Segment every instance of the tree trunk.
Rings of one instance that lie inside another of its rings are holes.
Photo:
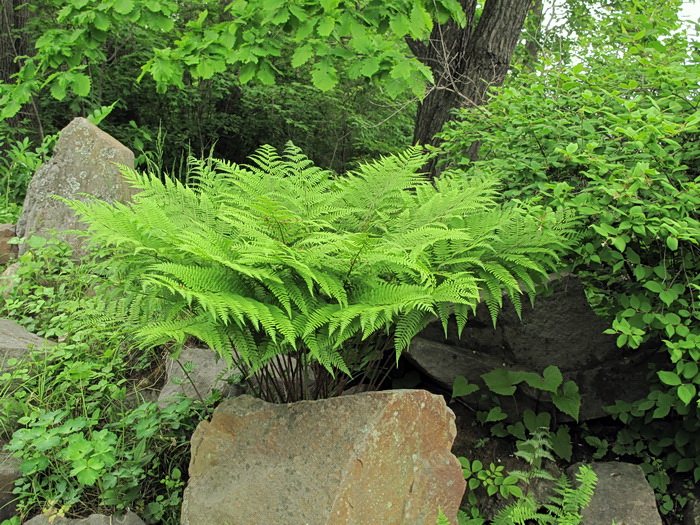
[[[467,23],[465,28],[460,28],[452,21],[435,27],[428,44],[409,40],[409,46],[420,61],[431,68],[436,83],[419,106],[414,133],[414,143],[436,145],[438,141],[435,136],[450,118],[453,109],[479,106],[486,102],[489,87],[501,85],[507,73],[513,53],[521,35],[527,13],[534,0],[486,0],[480,19],[475,22],[476,0],[460,0],[466,15]],[[476,155],[477,147],[471,154]]]
[[[0,0],[0,83],[13,83],[12,76],[21,70],[22,63],[18,61],[18,57],[29,55],[30,51],[29,39],[24,29],[29,19],[29,2],[25,0]],[[33,103],[25,105],[17,115],[5,121],[11,129],[21,131],[23,126],[27,126],[22,122],[29,117],[30,122],[29,126],[32,132],[38,133],[40,140],[43,134],[36,107]]]

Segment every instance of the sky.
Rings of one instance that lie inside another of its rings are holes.
[[[683,7],[681,13],[681,18],[686,19],[693,21],[697,21],[700,17],[700,1],[688,1],[684,2]]]

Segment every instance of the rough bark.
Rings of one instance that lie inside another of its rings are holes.
[[[452,110],[456,108],[480,106],[486,102],[489,87],[501,85],[507,73],[513,53],[521,35],[527,13],[531,7],[533,0],[486,0],[481,16],[475,22],[476,0],[460,0],[467,17],[466,28],[459,28],[452,20],[435,28],[428,43],[410,41],[409,46],[420,61],[432,69],[435,81],[434,86],[419,106],[414,133],[414,143],[437,145],[435,135],[450,118]]]
[[[13,75],[20,71],[22,64],[17,58],[29,55],[30,47],[28,36],[24,29],[29,19],[30,13],[28,0],[0,0],[0,83],[11,83]],[[39,134],[40,139],[43,134],[36,107],[32,104],[26,104],[18,114],[6,121],[11,129],[21,129],[24,119],[29,118],[31,122],[30,127]]]

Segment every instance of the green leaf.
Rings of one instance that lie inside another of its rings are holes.
[[[263,85],[274,85],[275,81],[275,75],[273,70],[271,66],[266,62],[262,62],[257,73],[257,77]]]
[[[497,406],[491,409],[488,414],[485,421],[488,422],[494,422],[503,420],[507,418],[507,415],[502,411],[501,407]]]
[[[76,477],[79,482],[84,485],[90,486],[94,485],[99,478],[99,472],[89,467],[76,467],[70,471],[71,476]]]
[[[61,440],[59,436],[54,434],[45,433],[44,435],[40,437],[33,441],[33,445],[38,451],[43,452],[58,446],[61,444]]]
[[[293,54],[291,62],[292,67],[299,67],[306,63],[314,56],[314,52],[313,48],[309,43],[300,47],[296,48]]]
[[[360,70],[361,74],[367,77],[372,77],[379,69],[380,64],[381,60],[372,57],[362,60]]]
[[[336,70],[329,62],[324,60],[317,64],[312,71],[312,79],[314,86],[323,91],[328,91],[334,88],[338,83]]]
[[[526,383],[533,388],[551,392],[556,392],[556,391],[563,381],[563,377],[558,367],[550,364],[543,372],[543,378],[541,378],[535,374],[528,374],[525,378]]]
[[[555,454],[568,462],[571,460],[573,449],[571,438],[568,428],[565,426],[560,426],[557,431],[551,437],[552,448]]]
[[[676,237],[669,236],[666,240],[667,245],[670,250],[675,251],[677,250],[678,246],[678,240]]]
[[[255,75],[257,71],[257,64],[253,63],[254,62],[250,62],[243,65],[240,70],[239,75],[239,80],[241,84],[245,84],[249,82]]]
[[[657,371],[658,376],[663,383],[670,386],[676,386],[681,384],[682,382],[678,375],[672,371]]]
[[[420,3],[414,1],[410,16],[410,24],[409,28],[411,36],[416,39],[423,39],[429,36],[433,26],[432,19],[430,15]]]
[[[622,237],[616,237],[611,240],[611,242],[614,247],[618,249],[619,250],[617,251],[624,252],[626,247],[626,242],[624,238]]]
[[[552,400],[554,404],[558,409],[572,417],[574,420],[578,421],[580,407],[581,405],[581,398],[578,387],[574,381],[567,381],[564,385],[561,393],[552,393]]]
[[[390,19],[390,27],[392,31],[398,36],[403,36],[408,34],[410,30],[409,27],[409,21],[407,17],[402,13],[398,13]]]
[[[174,20],[168,16],[160,15],[152,17],[156,25],[161,31],[165,32],[169,32],[173,30],[174,26]]]
[[[452,396],[453,398],[458,397],[467,396],[479,390],[478,386],[474,384],[469,382],[464,376],[457,376],[453,384]]]
[[[695,397],[696,393],[696,389],[695,385],[691,383],[692,384],[683,384],[678,387],[677,394],[679,398],[685,405],[689,405]]]
[[[675,469],[678,473],[690,472],[695,466],[696,461],[695,458],[686,458],[688,457],[680,459]]]
[[[513,375],[508,369],[502,368],[498,368],[481,376],[484,380],[488,388],[493,392],[500,395],[511,395],[515,392],[516,388],[515,384],[519,383],[519,380],[514,384]]]
[[[675,293],[671,290],[664,290],[659,294],[659,298],[668,306],[670,306],[677,298],[678,297],[676,293]]]
[[[643,286],[649,290],[655,293],[661,293],[664,289],[664,288],[661,283],[654,281],[646,281]]]
[[[126,15],[130,13],[134,8],[134,4],[133,0],[115,0],[113,6],[115,11],[122,15]]]
[[[332,17],[324,17],[319,23],[317,27],[317,32],[319,36],[324,37],[328,37],[333,31],[335,27],[336,20]]]
[[[652,418],[656,419],[665,417],[669,414],[671,407],[670,402],[665,400],[659,402],[659,404],[653,413]]]
[[[329,12],[334,10],[338,7],[339,3],[339,0],[319,0],[319,2],[325,12]]]
[[[111,27],[111,22],[109,18],[104,14],[98,11],[95,12],[94,26],[98,29],[102,31],[108,31]]]
[[[683,377],[687,379],[692,380],[698,375],[699,368],[697,363],[693,361],[683,363],[682,372]]]
[[[51,85],[50,92],[52,96],[56,99],[60,101],[64,99],[66,95],[66,87],[64,79],[58,76]]]

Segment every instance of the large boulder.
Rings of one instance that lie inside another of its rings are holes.
[[[589,524],[609,524],[614,523],[618,525],[663,525],[657,509],[655,496],[640,466],[622,462],[602,462],[590,464],[598,479],[591,502],[582,512],[582,523]],[[568,469],[569,476],[573,478],[580,464],[576,464]]]
[[[134,155],[129,149],[84,118],[76,118],[61,131],[52,158],[35,173],[30,183],[17,226],[17,237],[28,237],[34,234],[46,237],[58,232],[69,230],[84,230],[85,226],[64,203],[51,197],[56,195],[71,199],[86,199],[80,194],[87,194],[111,202],[124,202],[129,200],[136,191],[122,178],[118,164],[134,168]],[[82,254],[80,239],[70,235],[62,235],[75,249],[76,256]],[[26,244],[19,247],[20,256],[28,250]]]
[[[25,525],[145,525],[145,522],[134,513],[128,510],[126,514],[119,516],[109,516],[101,514],[93,514],[86,518],[80,519],[71,519],[63,517],[39,515],[25,522]]]
[[[450,451],[456,432],[453,414],[441,397],[418,389],[366,393],[319,401],[307,401],[284,405],[270,404],[246,395],[224,401],[215,411],[211,422],[201,422],[192,437],[192,457],[189,469],[190,480],[183,496],[182,525],[197,525],[205,523],[344,525],[383,524],[435,525],[440,507],[453,523],[465,488],[461,467]]]
[[[475,314],[467,323],[460,338],[455,323],[449,324],[447,338],[440,323],[432,324],[415,339],[406,355],[420,370],[450,391],[457,376],[463,376],[473,383],[483,385],[481,375],[498,367],[541,373],[548,366],[555,365],[561,370],[566,380],[575,380],[583,397],[579,420],[586,420],[606,416],[603,407],[614,404],[616,400],[633,401],[645,397],[648,392],[647,374],[649,361],[656,358],[653,348],[628,351],[617,348],[615,336],[603,333],[610,326],[594,313],[587,301],[581,281],[572,275],[551,283],[553,291],[548,297],[538,297],[533,308],[527,301],[523,304],[521,321],[512,305],[507,301],[494,327],[485,304],[479,305]],[[531,398],[518,401],[520,409],[542,407],[543,399],[536,399],[542,392],[522,389],[523,396]]]

